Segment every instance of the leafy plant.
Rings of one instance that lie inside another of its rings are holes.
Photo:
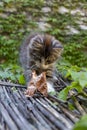
[[[64,51],[63,56],[64,54],[65,59],[73,65],[83,66],[87,66],[87,62],[86,61],[87,57],[85,53],[83,52],[85,47],[84,44],[81,43],[81,44],[74,42],[73,43],[69,43],[64,46]]]
[[[72,80],[72,83],[61,91],[58,96],[60,98],[63,100],[66,100],[67,98],[68,92],[72,89],[74,89],[78,91],[79,92],[85,93],[83,91],[84,87],[87,87],[87,69],[85,68],[71,67],[71,68],[67,70],[66,77],[66,78],[70,78],[68,79]]]
[[[83,31],[79,29],[78,24],[74,21],[79,20],[79,16],[77,14],[74,18],[70,13],[71,9],[77,8],[75,7],[78,6],[78,1],[71,4],[70,3],[65,1],[57,3],[59,4],[57,6],[56,3],[58,1],[54,1],[51,3],[53,4],[48,6],[51,8],[52,12],[48,15],[41,10],[45,5],[45,2],[42,0],[16,0],[14,3],[14,0],[3,0],[2,2],[2,6],[0,6],[0,50],[0,63],[8,64],[9,63],[17,63],[18,57],[18,49],[21,43],[25,36],[25,35],[29,34],[30,31],[34,30],[38,27],[37,24],[37,20],[38,22],[40,17],[42,20],[44,16],[46,18],[46,22],[52,26],[45,31],[46,32],[53,35],[59,40],[63,43],[64,47],[64,51],[63,55],[64,59],[70,63],[71,64],[81,66],[87,66],[87,52],[86,54],[87,48],[86,50],[87,42],[87,31],[85,30]],[[77,29],[81,31],[80,32],[79,34],[68,35],[67,32],[67,28],[65,28],[69,25],[71,25]],[[63,14],[61,14],[58,10],[60,6],[64,6],[69,9],[69,13]],[[83,0],[84,3],[87,1]],[[86,4],[83,5],[85,5],[84,7],[86,8]]]
[[[5,68],[4,69],[1,65],[0,70],[0,79],[3,80],[3,79],[7,81],[8,80],[12,82],[23,84],[25,84],[25,79],[23,73],[23,69],[17,65],[9,65],[9,67]]]

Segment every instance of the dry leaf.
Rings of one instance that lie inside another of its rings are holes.
[[[46,73],[44,72],[40,74],[37,79],[36,86],[38,91],[45,96],[47,96],[47,88],[46,77]]]
[[[28,87],[25,93],[26,96],[29,97],[34,95],[34,94],[37,90],[42,94],[45,96],[47,96],[47,88],[46,77],[46,73],[44,72],[42,73],[38,76],[37,76],[35,71],[32,72],[32,77],[30,83],[29,81]]]
[[[33,96],[36,90],[36,87],[32,85],[30,85],[26,91],[25,93],[26,97],[28,97]]]
[[[32,77],[30,82],[29,83],[26,91],[25,92],[26,97],[28,97],[33,96],[36,90],[37,90],[34,80],[35,82],[35,80],[37,76],[35,71],[32,72]]]

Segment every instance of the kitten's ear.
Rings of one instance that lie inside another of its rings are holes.
[[[36,35],[35,36],[31,38],[29,46],[31,49],[33,47],[42,46],[43,41],[42,37],[43,36],[38,34]]]
[[[53,54],[55,58],[55,60],[59,58],[63,50],[63,46],[62,45],[58,40],[54,39],[52,43],[53,53]]]
[[[39,34],[35,36],[33,40],[35,41],[33,42],[39,43],[41,43],[39,44],[43,43],[43,39],[42,35],[39,35]]]
[[[61,43],[57,40],[53,40],[52,45],[53,49],[61,49],[59,50],[63,49],[63,47]]]

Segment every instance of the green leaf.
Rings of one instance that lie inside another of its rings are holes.
[[[8,3],[12,1],[13,0],[3,0],[7,3]]]
[[[70,86],[69,86],[65,88],[58,94],[58,98],[60,98],[62,100],[66,100],[67,98],[68,93],[70,89]]]
[[[82,117],[75,125],[73,129],[74,130],[87,130],[87,115],[86,115]]]
[[[79,83],[83,89],[87,84],[87,71],[85,72],[79,72],[79,76],[78,79]]]
[[[79,92],[82,92],[82,88],[79,84],[78,82],[74,81],[73,81],[70,86],[70,89],[75,89]]]
[[[82,87],[83,89],[87,84],[87,80],[79,79],[79,83]]]
[[[71,73],[71,78],[75,81],[79,83],[82,88],[86,87],[87,83],[87,71],[85,72],[83,71],[77,72],[70,70],[72,71],[69,70],[68,74],[69,72],[69,76]]]
[[[59,98],[63,100],[66,100],[67,98],[68,93],[71,89],[75,89],[79,92],[82,92],[82,87],[77,83],[79,82],[72,82],[70,86],[68,86],[61,91],[58,95]]]
[[[53,92],[49,92],[49,94],[53,96],[57,94],[56,93],[55,91]]]
[[[75,108],[72,103],[69,102],[68,105],[70,110],[74,110]]]
[[[25,84],[25,79],[23,75],[20,75],[19,79],[18,80],[20,84]]]
[[[79,72],[71,71],[71,76],[74,81],[78,81],[80,75]]]
[[[65,77],[68,78],[70,75],[71,77],[71,71],[69,69]]]

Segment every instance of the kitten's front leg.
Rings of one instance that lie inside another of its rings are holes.
[[[52,82],[51,81],[47,81],[47,89],[48,93],[53,92],[55,92],[54,86]]]

